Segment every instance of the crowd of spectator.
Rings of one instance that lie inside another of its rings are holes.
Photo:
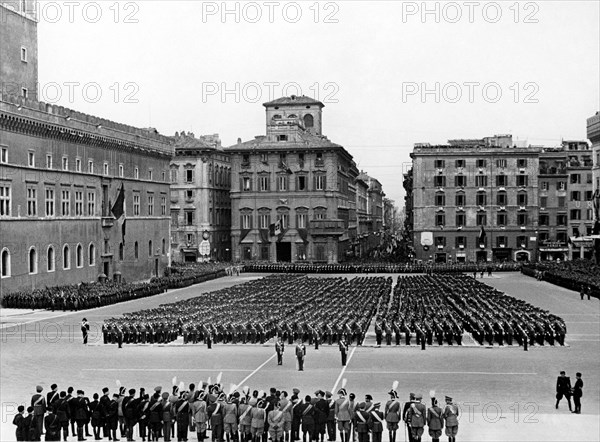
[[[551,262],[542,262],[529,265],[523,267],[522,272],[527,275],[536,277],[540,280],[544,280],[557,285],[576,291],[581,291],[582,289],[587,293],[589,290],[590,295],[600,299],[600,266],[591,260],[578,259],[573,261]]]

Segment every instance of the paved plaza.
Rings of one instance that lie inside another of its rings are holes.
[[[597,362],[600,348],[600,305],[597,299],[581,301],[578,294],[516,273],[500,273],[480,280],[498,289],[562,317],[567,325],[566,347],[535,346],[524,352],[522,347],[455,346],[429,347],[424,351],[415,345],[376,348],[372,329],[363,347],[351,347],[348,365],[342,368],[337,346],[308,347],[304,372],[297,372],[292,348],[286,348],[283,366],[277,366],[273,345],[214,345],[211,351],[203,345],[124,345],[123,349],[101,343],[100,326],[106,318],[196,296],[202,293],[241,283],[265,275],[243,274],[239,277],[227,277],[157,296],[82,312],[63,312],[0,310],[1,382],[2,421],[0,437],[2,441],[14,440],[12,417],[17,405],[29,401],[36,385],[42,385],[46,394],[51,383],[57,383],[60,391],[70,385],[84,389],[89,397],[106,385],[114,392],[117,378],[127,387],[151,389],[159,384],[170,390],[171,378],[176,376],[187,384],[214,378],[223,371],[222,383],[227,387],[230,383],[265,390],[272,386],[289,391],[294,387],[300,388],[302,396],[318,389],[333,391],[346,377],[348,391],[356,394],[361,401],[368,392],[379,402],[385,403],[393,381],[398,379],[400,400],[407,400],[409,392],[422,393],[427,406],[429,390],[434,389],[442,402],[444,395],[451,395],[462,410],[458,441],[596,441],[600,432],[600,375]],[[559,410],[554,409],[555,382],[560,370],[566,370],[574,383],[576,371],[582,371],[584,384],[581,415],[570,414],[564,400]],[[89,346],[82,345],[79,324],[84,315],[91,324],[91,337]],[[398,440],[406,440],[403,432]]]

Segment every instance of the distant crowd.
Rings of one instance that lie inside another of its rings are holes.
[[[572,261],[535,263],[523,267],[522,272],[527,275],[536,277],[540,280],[544,280],[556,285],[579,292],[583,290],[587,296],[588,290],[591,297],[600,298],[600,266],[591,260],[583,260],[580,259]]]

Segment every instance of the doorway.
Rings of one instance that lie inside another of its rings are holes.
[[[277,261],[282,262],[291,262],[291,243],[289,242],[279,242],[276,246],[276,255]]]

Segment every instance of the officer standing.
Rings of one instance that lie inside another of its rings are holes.
[[[284,350],[284,344],[281,337],[278,337],[278,340],[276,341],[275,348],[276,349],[278,365],[282,365],[283,356]]]
[[[570,411],[572,411],[571,400],[571,386],[570,377],[566,376],[566,372],[562,370],[557,378],[556,389],[556,401],[555,408],[558,409],[559,403],[563,396],[566,398],[568,405]]]
[[[421,438],[424,431],[425,422],[426,418],[426,408],[421,402],[422,398],[422,394],[415,394],[415,401],[410,407],[407,413],[408,415],[408,421],[410,421],[410,429],[413,441],[417,442],[421,442]]]
[[[301,340],[299,340],[297,345],[296,348],[296,355],[298,363],[298,370],[303,372],[304,360],[306,353],[306,348],[304,344],[303,344]]]
[[[576,374],[576,381],[573,389],[573,393],[575,409],[572,413],[581,414],[581,398],[583,394],[582,390],[583,388],[582,374],[578,371]]]
[[[380,406],[380,403],[376,403],[373,405],[373,409],[370,413],[369,427],[372,433],[372,442],[381,442],[382,438],[384,418],[384,414],[379,410]]]
[[[344,337],[341,337],[339,341],[339,350],[341,354],[341,360],[342,366],[345,366],[347,361],[348,345]]]
[[[452,398],[447,396],[445,398],[446,404],[442,416],[445,422],[446,430],[446,434],[449,438],[449,442],[455,442],[458,429],[458,419],[459,411],[457,406],[452,403]]]
[[[398,400],[397,390],[398,382],[394,381],[392,389],[389,391],[390,399],[386,404],[385,411],[385,419],[387,424],[387,428],[389,433],[389,442],[396,442],[396,435],[398,428],[398,423],[400,420],[400,404]]]
[[[350,423],[351,419],[350,408],[350,401],[347,396],[347,392],[345,388],[341,388],[338,392],[339,398],[335,402],[335,414],[338,424],[338,429],[340,433],[341,442],[350,442],[349,435],[350,437]]]
[[[88,322],[86,318],[83,318],[81,325],[81,329],[83,337],[83,343],[85,346],[88,342],[88,336],[90,327]]]
[[[431,395],[432,406],[427,410],[427,420],[428,430],[429,434],[432,439],[432,442],[439,442],[442,433],[443,425],[442,412],[441,408],[439,408],[437,400],[434,396],[434,392]]]

